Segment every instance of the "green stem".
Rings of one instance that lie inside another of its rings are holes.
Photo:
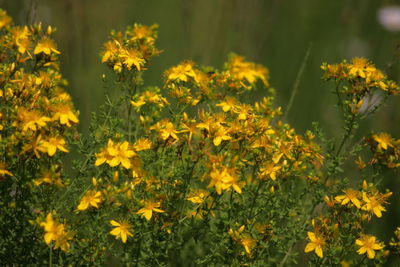
[[[279,267],[283,267],[287,260],[293,248],[293,245],[287,252],[282,260],[278,266]]]
[[[232,208],[233,192],[235,190],[231,189],[230,199],[229,203],[228,218],[230,224],[231,221],[231,212]]]
[[[365,255],[359,263],[354,266],[362,266],[362,264],[367,257],[367,254],[365,254]]]
[[[252,215],[255,204],[259,194],[259,190],[261,189],[262,184],[263,183],[259,182],[256,192],[253,199],[252,204],[250,208],[249,217],[250,218],[252,219],[253,218]]]
[[[297,74],[296,79],[294,83],[291,95],[287,106],[286,111],[283,117],[283,119],[286,119],[289,112],[293,104],[296,93],[297,93],[300,82],[302,76],[308,60],[312,47],[312,43],[310,43],[307,50],[302,62],[302,63]]]
[[[335,89],[336,94],[337,96],[338,104],[337,104],[342,110],[342,112],[344,112],[343,107],[343,103],[341,99],[340,93],[339,90],[340,82],[341,81],[337,82]]]
[[[136,93],[137,85],[136,77],[134,77],[133,80],[134,85],[132,90],[128,90],[128,119],[127,117],[128,123],[128,141],[131,142],[132,122],[131,124],[131,122],[132,106],[130,102],[132,96]]]
[[[52,248],[50,244],[49,248],[50,252],[49,250],[49,267],[50,267],[54,266],[52,264]]]
[[[195,166],[198,161],[198,160],[194,162],[193,163],[193,164],[191,168],[190,167],[190,172],[189,177],[186,184],[183,200],[183,202],[180,213],[181,215],[181,217],[179,221],[181,222],[183,217],[183,213],[185,209],[186,205],[186,198],[190,187],[192,176],[193,178],[193,174]]]
[[[336,156],[339,156],[344,145],[348,138],[350,137],[355,125],[356,114],[352,114],[352,116],[346,128],[347,128],[346,132],[343,138],[338,150],[336,154]]]

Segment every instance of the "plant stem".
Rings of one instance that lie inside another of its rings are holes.
[[[347,128],[346,132],[343,138],[338,150],[336,154],[336,156],[339,156],[344,145],[347,140],[350,136],[355,125],[354,120],[355,122],[356,115],[354,114],[352,114],[352,116],[346,128]]]
[[[253,219],[251,218],[253,218],[252,215],[255,204],[259,194],[259,190],[261,189],[262,184],[263,183],[259,182],[256,192],[253,199],[249,214],[249,218]]]
[[[287,260],[287,259],[291,252],[293,248],[293,245],[287,252],[282,260],[278,266],[279,267],[285,266],[284,265]]]
[[[367,256],[367,254],[365,254],[365,255],[362,259],[356,266],[363,266],[361,264],[363,263]]]
[[[293,86],[291,95],[283,118],[285,120],[293,104],[294,99],[296,94],[297,93],[301,78],[303,74],[305,68],[308,61],[309,56],[312,48],[312,43],[309,44],[309,45],[298,72]]]
[[[129,144],[131,141],[132,124],[131,122],[132,106],[130,102],[131,97],[136,94],[137,86],[137,79],[135,75],[132,80],[133,80],[133,86],[132,90],[128,90],[128,110],[128,119],[127,117],[128,123],[128,138]]]
[[[53,247],[49,246],[49,251],[50,249],[49,254],[49,267],[50,267],[54,266],[52,264],[52,248]]]

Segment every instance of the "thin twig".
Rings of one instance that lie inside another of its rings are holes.
[[[298,89],[300,82],[302,76],[305,68],[307,64],[308,60],[312,47],[312,41],[309,45],[298,72],[295,80],[290,98],[284,114],[283,119],[286,120],[288,114],[293,104],[294,99]]]

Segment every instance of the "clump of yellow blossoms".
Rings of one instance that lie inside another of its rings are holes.
[[[115,143],[110,139],[106,147],[99,153],[95,156],[97,157],[95,165],[98,166],[106,162],[109,166],[114,167],[120,165],[127,169],[131,168],[131,163],[129,159],[136,155],[133,150],[129,148],[130,144],[125,141],[121,143]]]
[[[155,39],[157,38],[157,25],[148,26],[136,24],[132,27],[129,27],[124,33],[118,32],[112,32],[110,40],[104,44],[104,49],[101,54],[102,62],[108,64],[116,73],[121,73],[125,70],[126,71],[134,70],[141,71],[145,69],[148,61],[151,57],[160,53],[154,46]]]
[[[46,217],[45,221],[40,223],[40,224],[43,228],[45,232],[44,237],[45,242],[50,245],[50,243],[54,241],[54,249],[60,248],[62,250],[67,252],[70,248],[71,246],[69,242],[69,241],[73,239],[73,233],[71,232],[66,231],[65,226],[65,224],[60,223],[54,220],[52,216],[52,213],[49,213]]]
[[[190,60],[185,60],[165,70],[161,87],[144,87],[143,73],[151,67],[151,58],[161,52],[156,48],[157,26],[135,24],[124,31],[112,31],[100,54],[101,60],[111,69],[110,76],[103,74],[103,81],[112,83],[112,90],[119,90],[93,115],[88,136],[81,136],[76,131],[79,115],[65,89],[67,83],[60,74],[58,58],[61,53],[52,37],[55,29],[38,24],[31,26],[14,26],[11,19],[4,11],[0,11],[0,149],[4,152],[0,161],[0,220],[6,229],[0,239],[0,262],[5,265],[27,265],[33,262],[42,265],[101,266],[107,264],[149,266],[167,265],[176,266],[284,266],[293,264],[332,265],[349,262],[362,265],[365,259],[375,263],[384,262],[387,252],[377,236],[368,235],[370,224],[386,216],[392,191],[381,191],[380,169],[390,170],[399,166],[399,141],[386,133],[374,132],[353,146],[350,141],[362,118],[372,114],[383,102],[371,106],[367,100],[377,93],[387,96],[399,94],[399,87],[369,61],[361,58],[322,67],[326,79],[335,81],[339,105],[345,116],[345,130],[341,142],[327,141],[319,128],[299,134],[282,116],[282,108],[274,106],[274,96],[265,94],[254,102],[246,95],[250,91],[270,88],[269,69],[232,53],[221,69],[201,66]],[[353,156],[357,158],[355,167],[362,172],[363,182],[349,181],[343,177],[344,163]],[[390,250],[399,254],[399,230],[389,245]],[[64,163],[61,158],[70,151],[78,152],[72,162]],[[361,152],[366,146],[372,153],[367,161]]]
[[[69,144],[73,136],[78,136],[75,126],[79,121],[79,113],[75,110],[71,98],[65,89],[67,85],[60,72],[59,59],[60,52],[53,38],[55,31],[51,26],[45,27],[40,23],[27,26],[16,26],[8,15],[0,9],[0,149],[2,157],[0,161],[0,187],[2,203],[1,220],[5,225],[9,225],[12,233],[7,239],[8,245],[2,248],[0,259],[3,265],[25,265],[29,262],[38,262],[38,258],[43,247],[33,245],[34,240],[41,240],[52,249],[67,252],[71,250],[71,241],[74,237],[74,231],[67,231],[66,224],[57,222],[53,217],[54,213],[48,211],[54,209],[56,200],[69,182],[64,173],[64,165],[61,161],[64,154],[69,152]],[[34,223],[36,218],[43,218],[45,215],[47,220]],[[19,254],[18,250],[25,251]]]

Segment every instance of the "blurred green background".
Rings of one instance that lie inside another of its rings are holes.
[[[319,121],[329,136],[341,136],[342,119],[334,106],[336,102],[331,90],[334,84],[322,82],[320,66],[322,62],[334,63],[357,56],[367,57],[396,81],[400,81],[400,32],[386,30],[379,22],[377,14],[382,7],[399,4],[400,1],[354,0],[169,0],[0,0],[0,6],[12,16],[17,24],[39,21],[56,26],[58,30],[55,36],[61,55],[61,64],[64,77],[70,82],[69,91],[80,114],[80,130],[87,133],[90,114],[104,101],[104,87],[100,78],[107,68],[100,63],[99,52],[111,29],[124,30],[126,26],[135,23],[150,24],[155,23],[160,24],[158,46],[164,52],[152,60],[150,70],[145,74],[146,84],[162,86],[162,75],[165,69],[185,59],[193,59],[197,64],[222,67],[230,51],[244,55],[247,59],[268,66],[271,76],[271,84],[277,91],[277,105],[285,107],[288,103],[296,78],[308,48],[310,53],[300,80],[299,87],[287,120],[301,133],[310,128],[313,121]],[[400,100],[394,96],[377,114],[362,122],[360,132],[385,131],[400,139]],[[395,191],[386,219],[386,230],[391,233],[400,223],[399,189],[400,185],[398,173],[388,172],[384,185]],[[260,97],[265,92],[259,92]]]

